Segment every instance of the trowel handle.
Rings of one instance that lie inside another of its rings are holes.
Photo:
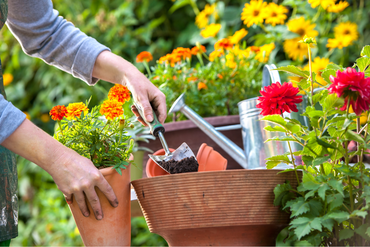
[[[153,109],[152,111],[153,117],[153,121],[148,123],[144,116],[144,113],[140,105],[135,102],[134,103],[135,105],[138,110],[140,115],[148,126],[150,127],[150,132],[153,136],[158,137],[158,133],[160,132],[164,133],[165,131],[165,129],[161,123],[159,122],[157,117]]]

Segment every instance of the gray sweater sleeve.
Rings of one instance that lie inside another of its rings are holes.
[[[103,50],[110,50],[82,32],[71,23],[60,17],[58,12],[54,10],[51,0],[10,0],[8,3],[8,19],[6,23],[8,27],[20,43],[24,52],[31,56],[40,58],[49,64],[57,67],[88,83],[89,85],[93,85],[99,80],[92,77],[92,73],[96,58]]]

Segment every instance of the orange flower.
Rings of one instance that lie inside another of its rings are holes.
[[[101,115],[105,115],[106,119],[111,120],[122,115],[123,115],[124,112],[122,107],[123,103],[116,100],[105,100],[101,106],[100,111]]]
[[[27,116],[25,117],[29,120],[31,120],[31,118],[28,112],[23,111],[23,113]]]
[[[232,49],[233,45],[233,44],[229,39],[225,38],[222,39],[216,42],[214,46],[215,50],[221,50],[225,49],[227,50]]]
[[[88,108],[87,107],[84,103],[80,102],[78,103],[70,103],[67,107],[66,118],[70,120],[73,119],[80,117],[82,112],[84,112],[86,114],[88,112]]]
[[[130,93],[127,87],[119,84],[115,84],[115,86],[114,86],[109,90],[108,97],[109,100],[116,100],[122,103],[126,103],[125,102],[130,100]]]
[[[196,55],[201,53],[205,53],[206,52],[206,48],[202,45],[198,46],[200,47],[196,46],[191,49],[191,53],[192,55]]]
[[[207,89],[207,85],[203,82],[199,82],[198,85],[198,90],[205,89]]]
[[[219,79],[223,79],[223,75],[221,74],[217,74],[217,76]]]
[[[193,82],[198,80],[198,78],[193,76],[192,76],[188,78],[187,79],[188,82]]]
[[[158,61],[160,63],[168,63],[170,59],[171,55],[172,54],[166,54],[166,55],[161,57]]]
[[[213,61],[218,57],[222,56],[224,53],[224,51],[222,50],[216,50],[212,52],[209,56],[209,60],[212,61]]]
[[[152,54],[150,52],[144,51],[140,53],[139,53],[136,58],[137,63],[138,62],[142,62],[144,61],[148,62],[152,60],[153,60]]]
[[[182,58],[182,59],[191,58],[192,54],[191,55],[191,50],[188,48],[187,48],[180,47],[173,50],[172,54],[175,55],[176,55]]]
[[[6,86],[10,84],[13,80],[13,75],[9,73],[4,73],[3,76],[3,80],[4,86]]]
[[[67,112],[67,108],[63,105],[56,105],[58,106],[54,106],[49,113],[49,114],[53,120],[58,121],[62,120],[63,118],[64,117],[65,117]]]

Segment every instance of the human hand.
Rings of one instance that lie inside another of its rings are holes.
[[[93,164],[90,160],[78,154],[72,150],[67,149],[62,151],[57,159],[52,164],[53,169],[49,170],[49,171],[58,187],[63,193],[68,204],[77,203],[82,213],[87,218],[90,214],[89,209],[86,203],[88,201],[97,220],[101,220],[103,217],[103,213],[99,199],[94,187],[97,187],[105,195],[112,206],[117,208],[118,204],[118,201],[114,191],[97,168]]]

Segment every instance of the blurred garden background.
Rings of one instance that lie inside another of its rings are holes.
[[[237,102],[258,95],[261,85],[262,66],[266,63],[273,63],[278,66],[294,65],[307,68],[307,47],[297,42],[307,35],[316,39],[317,47],[313,49],[313,69],[317,77],[327,76],[320,73],[331,61],[346,66],[354,63],[362,48],[370,38],[370,31],[368,17],[370,5],[363,0],[278,0],[270,1],[254,0],[250,1],[232,0],[219,1],[211,0],[128,0],[124,1],[110,0],[53,0],[54,7],[63,16],[87,34],[109,47],[112,51],[138,66],[167,96],[168,108],[182,92],[187,92],[187,104],[204,117],[237,114]],[[4,27],[0,34],[0,53],[3,66],[5,89],[9,100],[28,115],[30,119],[42,129],[53,135],[55,121],[50,121],[49,112],[54,105],[67,105],[72,102],[84,102],[92,96],[90,105],[94,106],[104,100],[112,84],[102,81],[92,87],[66,73],[48,65],[39,59],[26,56],[8,29]],[[19,187],[19,236],[11,244],[15,246],[82,246],[77,228],[62,194],[57,188],[50,176],[39,167],[18,157]],[[132,246],[167,246],[166,242],[160,237],[150,233],[143,217],[132,219]],[[149,51],[153,59],[137,60],[137,56],[144,51]],[[167,121],[186,119],[179,115],[168,117]],[[284,76],[283,81],[299,81],[299,79]],[[322,83],[325,87],[325,81],[318,79]],[[126,115],[132,114],[127,110]]]

